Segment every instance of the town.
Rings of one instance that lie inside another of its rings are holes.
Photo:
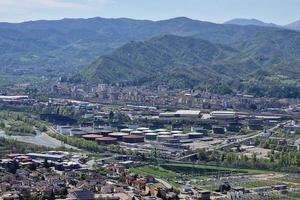
[[[273,99],[240,94],[234,95],[218,95],[200,91],[172,90],[161,87],[154,89],[100,84],[95,87],[86,87],[60,83],[54,85],[49,89],[41,88],[30,94],[25,93],[30,89],[5,90],[0,98],[1,156],[0,164],[1,168],[0,192],[3,199],[122,199],[196,199],[200,200],[219,199],[258,199],[263,196],[273,199],[287,198],[296,199],[300,196],[299,185],[300,126],[299,115],[300,104],[299,99]],[[36,98],[44,91],[44,98]]]
[[[299,15],[300,1],[292,0],[112,0],[0,0],[0,200],[300,200],[300,20]]]

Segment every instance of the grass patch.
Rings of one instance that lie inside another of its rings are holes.
[[[177,188],[180,186],[177,182],[177,181],[179,177],[175,172],[163,169],[163,168],[156,166],[147,166],[145,167],[131,168],[130,171],[136,174],[141,175],[147,176],[151,176],[165,180],[169,183],[175,188]]]
[[[242,169],[226,167],[219,166],[215,166],[199,164],[194,164],[196,165],[185,163],[172,163],[170,164],[165,164],[161,166],[165,169],[170,170],[180,173],[193,174],[201,175],[199,176],[213,175],[218,174],[216,175],[241,174],[252,174],[250,175],[257,174],[263,174],[270,173],[270,171],[261,170],[247,169]]]

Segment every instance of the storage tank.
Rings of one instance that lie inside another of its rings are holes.
[[[142,131],[149,130],[149,128],[144,127],[140,127],[136,129],[139,131]]]
[[[144,132],[140,131],[133,131],[129,134],[134,135],[143,136],[144,134]]]
[[[117,138],[118,141],[122,141],[124,136],[128,136],[130,134],[126,133],[118,132],[113,132],[115,133],[111,133],[110,132],[109,137],[112,137]]]
[[[171,133],[169,132],[159,132],[156,134],[161,135],[171,135]]]
[[[156,133],[161,132],[167,132],[167,129],[156,129],[154,130]]]
[[[87,140],[94,141],[98,138],[102,138],[103,136],[102,135],[92,134],[85,134],[87,135],[82,135],[82,139],[83,138]]]
[[[145,136],[145,140],[152,141],[156,141],[157,139],[157,134],[155,133],[146,133]]]
[[[117,138],[111,137],[100,137],[102,138],[97,138],[96,141],[98,144],[103,144],[108,145],[113,144],[117,144]]]
[[[154,131],[149,129],[150,130],[146,130],[142,132],[144,133],[154,133]]]
[[[178,138],[180,140],[189,139],[189,135],[187,134],[173,134],[174,138]]]
[[[175,130],[170,132],[172,133],[170,134],[182,134],[183,132],[184,131]]]
[[[157,137],[157,141],[160,142],[167,142],[167,141],[172,139],[175,137],[172,135],[158,135]]]
[[[88,131],[87,134],[90,134],[101,135],[102,131],[103,130],[94,130],[92,131]]]
[[[133,131],[133,129],[125,128],[126,129],[121,129],[120,132],[126,133],[130,134],[129,133]]]
[[[139,136],[131,135],[127,135],[129,136],[124,136],[123,138],[123,142],[130,143],[140,143],[144,142],[144,136]]]
[[[203,137],[203,133],[191,132],[192,133],[188,133],[189,139],[195,139],[202,138]]]
[[[105,136],[105,137],[109,135],[109,134],[113,132],[110,130],[102,130],[101,133],[101,135]]]

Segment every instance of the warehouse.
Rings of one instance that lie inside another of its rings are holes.
[[[210,118],[213,119],[221,119],[219,120],[226,119],[234,119],[238,117],[238,114],[234,111],[214,111],[210,113]]]
[[[199,110],[179,110],[175,112],[170,112],[160,113],[159,116],[161,118],[201,118],[201,111]]]
[[[65,157],[64,155],[50,154],[34,153],[29,153],[25,155],[29,157],[32,159],[38,159],[47,160],[58,161],[62,161]]]

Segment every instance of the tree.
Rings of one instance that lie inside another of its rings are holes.
[[[253,163],[256,163],[257,161],[257,154],[255,153],[252,154],[252,159]]]
[[[114,112],[112,111],[111,110],[109,114],[109,118],[111,121],[114,117]]]

